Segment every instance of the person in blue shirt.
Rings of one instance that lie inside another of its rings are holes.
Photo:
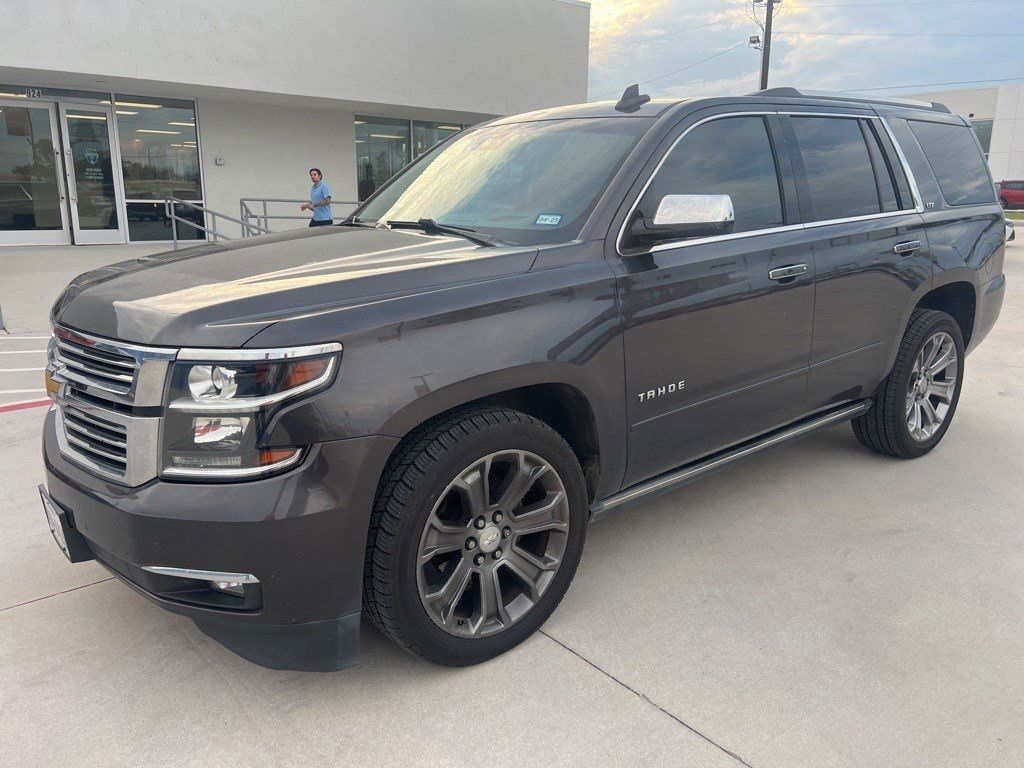
[[[309,223],[309,227],[331,225],[333,222],[331,204],[331,192],[328,184],[323,179],[322,172],[317,168],[310,168],[309,173],[312,183],[310,201],[301,205],[300,210],[308,210],[313,213]]]

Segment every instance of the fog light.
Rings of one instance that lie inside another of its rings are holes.
[[[208,583],[212,589],[244,598],[244,585],[242,582],[228,581],[212,581]]]

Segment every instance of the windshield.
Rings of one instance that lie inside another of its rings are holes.
[[[527,245],[562,242],[576,238],[599,195],[626,155],[652,123],[649,119],[595,118],[529,122],[483,127],[456,138],[404,171],[355,215],[359,222],[416,221],[430,218],[440,224],[469,228],[509,243]]]

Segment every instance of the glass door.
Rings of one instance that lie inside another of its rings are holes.
[[[111,107],[68,103],[60,103],[63,143],[63,150],[73,237],[75,244],[126,243],[126,222],[120,164],[114,133],[113,111]]]
[[[58,133],[55,105],[13,100],[0,100],[0,244],[66,244],[70,242],[68,222],[57,137]]]

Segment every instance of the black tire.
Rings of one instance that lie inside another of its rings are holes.
[[[892,370],[879,386],[871,409],[852,421],[854,434],[862,444],[873,451],[905,459],[917,458],[930,452],[942,439],[954,417],[962,387],[964,367],[964,345],[960,327],[950,315],[942,311],[920,309],[913,311],[902,340]],[[914,362],[925,344],[938,332],[946,332],[953,339],[957,358],[955,386],[948,410],[936,432],[926,439],[912,437],[907,421],[907,399],[911,386]]]
[[[516,646],[539,628],[558,605],[574,576],[584,545],[588,505],[583,474],[575,454],[562,437],[542,421],[512,409],[487,406],[470,406],[434,420],[407,437],[389,462],[379,485],[368,536],[364,580],[364,609],[378,628],[407,651],[431,662],[449,666],[464,666],[483,662]],[[418,556],[424,530],[439,501],[457,476],[479,458],[507,450],[525,451],[540,458],[553,469],[564,488],[568,504],[564,548],[557,569],[531,608],[507,627],[489,635],[469,638],[452,635],[431,619],[420,593]]]

